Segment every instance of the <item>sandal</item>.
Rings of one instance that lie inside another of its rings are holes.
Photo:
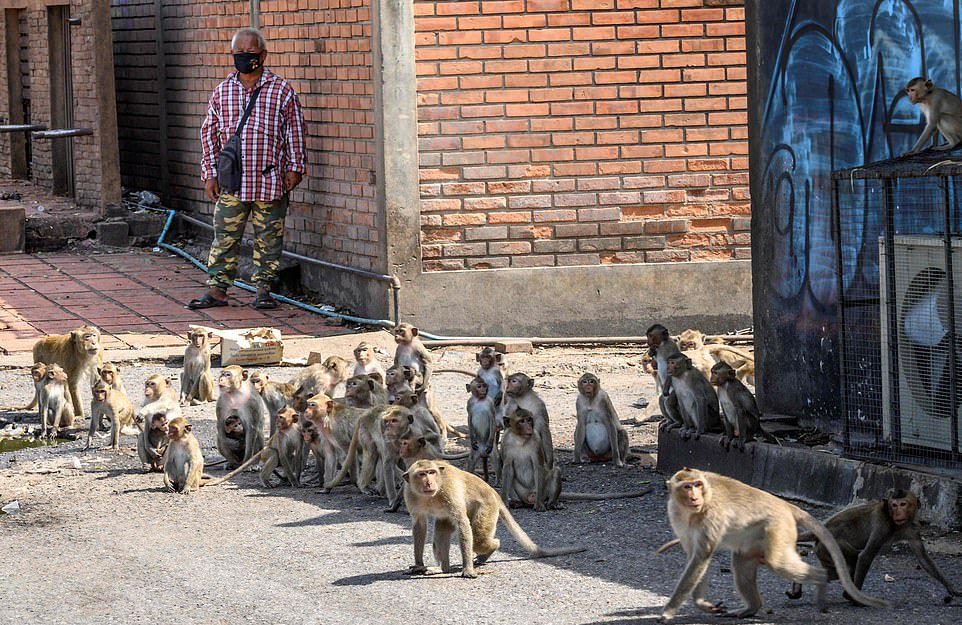
[[[205,293],[202,297],[192,300],[187,304],[187,308],[192,310],[219,307],[224,307],[229,305],[228,300],[220,300],[213,297],[208,293]]]
[[[252,304],[253,308],[261,310],[271,310],[276,309],[278,305],[276,301],[271,298],[270,295],[264,295],[258,294]]]

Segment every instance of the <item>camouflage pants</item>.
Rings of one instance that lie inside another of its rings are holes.
[[[214,238],[210,251],[208,263],[208,286],[226,289],[232,284],[236,276],[239,246],[249,217],[252,225],[254,238],[253,255],[254,273],[251,281],[256,285],[270,288],[276,279],[283,243],[284,223],[288,206],[287,194],[273,201],[262,201],[242,202],[235,195],[221,194],[214,208]]]

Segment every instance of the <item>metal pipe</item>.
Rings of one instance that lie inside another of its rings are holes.
[[[93,130],[88,128],[69,128],[65,129],[46,130],[35,132],[31,135],[35,139],[53,139],[68,138],[80,136],[86,136],[93,135]]]
[[[498,342],[528,341],[534,345],[549,346],[578,345],[590,344],[605,345],[628,344],[647,344],[647,336],[585,336],[583,337],[477,337],[447,338],[436,340],[425,340],[424,344],[428,347],[473,346],[483,346]],[[741,334],[735,335],[706,335],[706,339],[721,339],[728,343],[753,343],[753,335]],[[421,336],[426,336],[422,331]]]
[[[400,289],[400,281],[394,276],[383,274],[313,258],[285,250],[282,250],[282,256],[289,258],[364,277],[375,280],[392,284],[392,288],[396,285]],[[206,229],[212,231],[214,230],[214,226],[194,217],[178,213],[179,217],[188,222]]]
[[[48,129],[44,124],[8,124],[6,125],[0,125],[0,133],[13,133],[24,132],[43,131]]]

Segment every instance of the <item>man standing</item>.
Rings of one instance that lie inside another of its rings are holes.
[[[201,132],[203,149],[202,176],[207,197],[214,202],[214,237],[208,260],[208,290],[202,297],[189,301],[188,308],[195,309],[227,306],[227,289],[236,277],[238,249],[249,217],[252,224],[254,236],[253,262],[255,269],[252,280],[258,289],[253,306],[263,309],[276,308],[276,302],[268,295],[276,277],[283,244],[284,223],[288,205],[288,193],[298,185],[306,171],[304,119],[296,93],[289,84],[264,66],[267,55],[266,41],[258,30],[246,28],[236,31],[231,42],[235,70],[213,91]],[[241,175],[239,189],[222,189],[218,177],[218,158],[243,121],[239,134]],[[243,119],[253,97],[247,120]]]

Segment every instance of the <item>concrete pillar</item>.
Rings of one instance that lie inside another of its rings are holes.
[[[375,106],[377,160],[376,195],[380,220],[377,226],[382,234],[384,273],[397,275],[402,281],[401,310],[410,309],[404,302],[415,298],[414,283],[420,272],[420,207],[417,130],[417,85],[415,67],[415,32],[412,0],[375,0],[372,8]],[[388,310],[388,296],[384,294],[384,311]]]

